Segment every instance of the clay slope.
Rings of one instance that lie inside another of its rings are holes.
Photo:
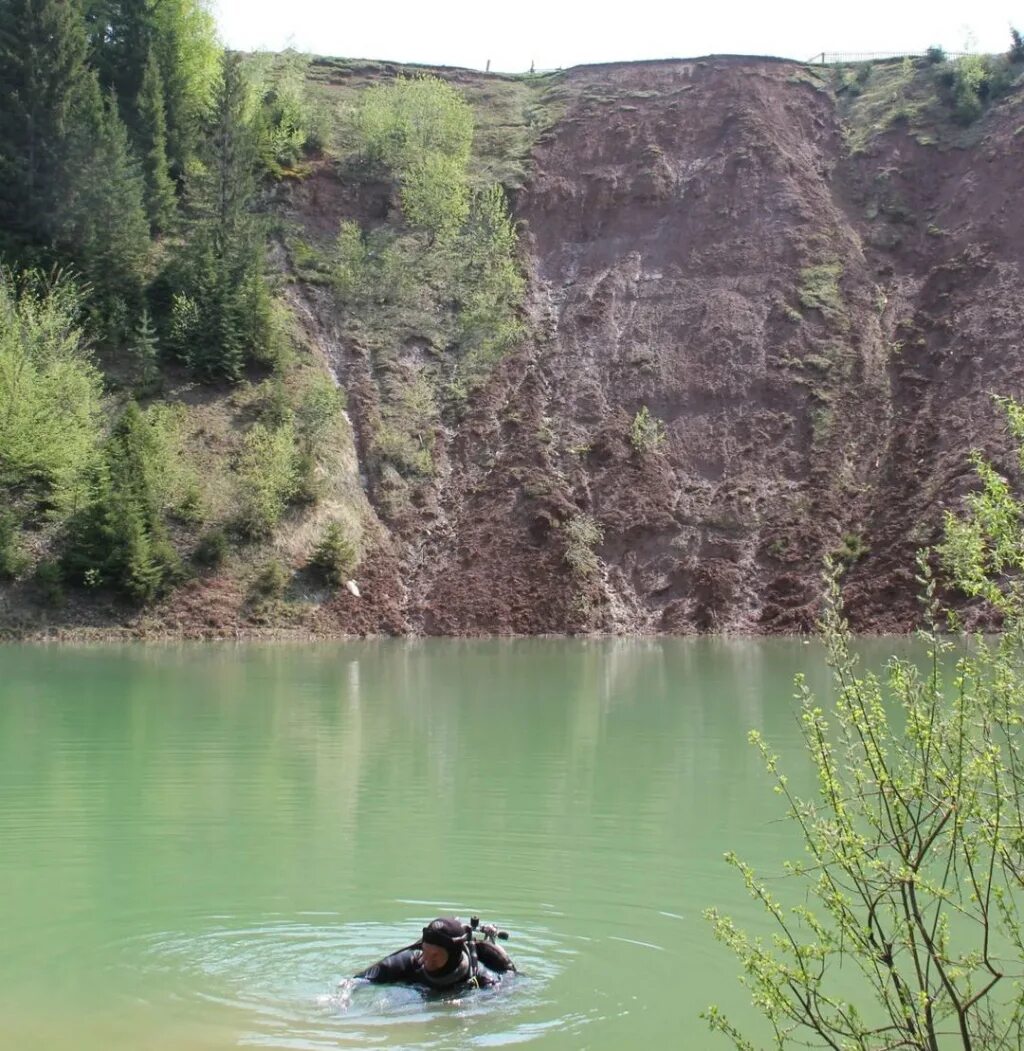
[[[295,314],[314,358],[330,366],[347,391],[350,429],[334,498],[363,523],[364,551],[357,590],[297,591],[287,610],[290,630],[318,634],[803,632],[814,625],[823,556],[832,553],[849,564],[845,585],[851,618],[860,630],[904,630],[916,621],[913,552],[939,537],[943,515],[972,485],[971,449],[1013,464],[992,394],[1024,396],[1024,163],[1024,85],[1020,82],[971,129],[933,135],[917,121],[869,123],[889,98],[884,77],[860,115],[827,74],[771,59],[709,59],[576,68],[536,86],[514,79],[445,70],[484,115],[485,159],[511,189],[527,277],[526,338],[501,361],[461,414],[436,417],[429,477],[401,480],[403,501],[391,500],[371,450],[383,414],[381,364],[346,326],[326,280],[306,281],[284,247],[277,253]],[[370,229],[396,213],[395,187],[361,179],[325,158],[305,179],[278,190],[274,205],[284,223],[327,252],[343,218]],[[256,626],[240,579],[206,573],[137,621],[112,611],[107,621],[178,634],[230,633]],[[323,85],[341,107],[393,68],[323,61]],[[275,550],[301,582],[318,523],[300,517]],[[386,367],[415,375],[446,351],[414,333]],[[535,137],[537,98],[542,99],[544,132]],[[637,423],[647,415],[647,441],[637,441]]]
[[[986,116],[975,149],[946,151],[921,145],[897,127],[851,157],[834,94],[804,67],[770,60],[724,58],[569,70],[557,91],[563,113],[537,144],[516,206],[528,274],[530,338],[501,364],[460,424],[437,434],[438,477],[412,520],[384,523],[393,540],[387,559],[391,583],[378,600],[404,609],[401,630],[439,634],[583,631],[672,632],[805,630],[813,624],[823,555],[833,551],[852,564],[846,589],[858,628],[903,629],[914,621],[913,551],[936,537],[943,509],[955,503],[969,481],[968,452],[975,446],[999,453],[1001,426],[989,395],[1022,393],[1022,190],[1020,89]],[[575,573],[566,562],[569,522],[590,516],[603,532],[593,570]],[[355,386],[355,427],[374,401],[357,348],[338,346],[333,360],[343,380]],[[665,441],[639,451],[630,440],[633,421],[644,407],[664,424]]]

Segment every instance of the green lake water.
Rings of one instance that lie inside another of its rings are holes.
[[[0,648],[0,1048],[41,1049],[388,1048],[466,1048],[525,1043],[540,1048],[723,1047],[697,1015],[712,1000],[749,1019],[734,960],[714,942],[701,909],[716,904],[751,926],[759,919],[721,855],[729,848],[770,869],[799,851],[745,732],[759,728],[785,756],[798,786],[809,774],[800,762],[792,678],[801,669],[822,689],[828,684],[819,647],[794,641],[390,641],[308,645],[191,645]],[[424,921],[444,913],[479,914],[511,931],[510,951],[523,973],[498,991],[429,1003],[407,990],[338,986],[345,976],[415,938]],[[879,660],[891,645],[880,642],[867,647]]]

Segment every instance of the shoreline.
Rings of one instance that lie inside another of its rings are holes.
[[[447,640],[452,641],[515,641],[538,640],[566,641],[571,640],[595,641],[616,640],[643,641],[707,639],[735,641],[748,641],[772,639],[809,642],[819,638],[816,632],[773,633],[740,631],[704,633],[621,633],[603,632],[581,633],[475,633],[444,635],[412,633],[367,633],[359,634],[258,627],[240,628],[231,633],[211,630],[207,632],[193,630],[176,632],[163,629],[121,628],[82,628],[20,631],[0,628],[0,646],[19,645],[146,643],[188,642],[193,643],[307,643]],[[902,639],[913,637],[917,629],[903,631],[857,631],[857,638]]]

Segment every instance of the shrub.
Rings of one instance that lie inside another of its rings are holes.
[[[264,599],[278,599],[283,595],[288,584],[288,575],[282,563],[277,559],[270,559],[260,570],[253,581],[252,590],[254,596]]]
[[[926,49],[925,57],[928,63],[934,65],[943,64],[946,60],[946,54],[944,50],[941,46],[933,45]]]
[[[317,503],[323,495],[323,481],[317,470],[317,461],[315,455],[306,448],[301,448],[296,452],[295,465],[295,488],[290,501],[297,505],[311,505]]]
[[[288,503],[295,494],[297,485],[297,463],[293,425],[289,423],[272,430],[257,422],[246,435],[238,467],[241,503],[240,524],[244,533],[254,539],[269,535],[277,525]]]
[[[518,315],[525,288],[525,282],[516,265],[517,234],[503,190],[494,185],[475,196],[466,230],[460,242],[461,267],[459,281],[462,288],[457,326],[457,339],[463,359],[463,369],[471,382],[510,348],[524,331]]]
[[[400,75],[392,83],[375,85],[363,93],[356,116],[356,123],[362,149],[367,158],[402,176],[426,154],[439,154],[465,164],[469,159],[473,133],[472,110],[459,91],[441,79],[431,76],[405,77]]]
[[[410,225],[429,232],[432,240],[442,243],[450,243],[461,230],[468,216],[470,207],[469,190],[466,180],[465,161],[439,153],[426,153],[415,161],[403,175],[400,192],[403,214]]]
[[[838,560],[850,566],[869,553],[869,548],[859,533],[849,533],[844,535],[835,556]]]
[[[341,302],[351,309],[363,311],[385,305],[402,306],[416,300],[429,257],[418,250],[407,258],[405,247],[392,231],[383,227],[364,235],[356,222],[344,221],[339,228],[333,277],[335,290]],[[364,321],[372,323],[375,318],[364,315]]]
[[[437,78],[426,76],[411,78],[398,77],[393,83],[371,87],[362,97],[357,123],[366,157],[392,171],[399,183],[403,212],[409,225],[428,231],[432,241],[448,242],[459,232],[469,211],[467,169],[473,133],[472,110],[456,88]]]
[[[1004,624],[1000,637],[952,640],[936,626],[957,627],[957,617],[940,607],[926,555],[917,560],[928,626],[922,634],[928,657],[926,664],[890,659],[886,676],[858,675],[849,630],[841,614],[838,572],[828,571],[822,632],[835,685],[829,720],[803,681],[798,679],[805,750],[817,772],[817,794],[808,800],[794,795],[776,757],[756,732],[751,735],[805,845],[804,859],[786,865],[787,875],[801,886],[790,908],[735,854],[726,856],[777,932],[771,940],[753,939],[714,909],[708,912],[718,937],[738,954],[752,998],[774,1029],[773,1046],[808,1046],[1011,1051],[1024,1043],[1024,1005],[1019,994],[1024,974],[1024,740],[1024,587],[1024,505],[993,466],[976,457],[980,489],[967,497],[964,513],[947,515],[945,539],[937,553],[955,588],[997,610]],[[721,1011],[710,1007],[705,1018],[744,1051],[754,1047]],[[1003,402],[1024,465],[1024,406]],[[856,1000],[850,999],[850,970],[861,978]]]
[[[77,286],[62,274],[50,280],[33,271],[17,278],[11,271],[0,268],[0,485],[10,493],[19,491],[59,509],[68,506],[77,496],[96,461],[100,444],[101,410],[101,377],[91,362],[84,335],[78,323],[83,300]]]
[[[27,566],[28,560],[22,549],[19,534],[19,521],[12,511],[0,510],[0,580],[15,578],[23,572]]]
[[[296,429],[300,443],[313,454],[319,449],[324,438],[344,410],[345,401],[344,394],[329,375],[317,373],[304,385],[295,412]]]
[[[438,413],[435,392],[426,374],[422,371],[407,375],[397,375],[390,377],[386,385],[387,400],[383,410],[383,419],[373,437],[373,453],[379,462],[390,461],[402,474],[424,477],[430,476],[434,471],[433,453],[434,434]]]
[[[331,522],[326,528],[318,544],[311,557],[309,565],[325,582],[334,587],[342,585],[358,565],[358,552],[356,546],[338,522]]]
[[[884,678],[858,674],[848,629],[839,611],[838,577],[830,572],[822,631],[835,686],[828,716],[801,678],[798,682],[804,750],[814,766],[818,788],[813,798],[796,797],[770,748],[755,731],[750,736],[805,845],[805,856],[786,865],[787,876],[799,885],[792,897],[770,886],[733,853],[726,856],[777,933],[770,939],[752,938],[715,910],[707,911],[717,937],[737,954],[752,998],[774,1029],[773,1047],[894,1048],[1010,1051],[1024,1040],[1024,1013],[1020,999],[1022,926],[1021,747],[1019,732],[1023,687],[1019,624],[1012,641],[958,648],[931,625],[923,635],[930,656],[925,667],[892,658]],[[717,1007],[705,1013],[710,1025],[746,1051],[754,1046]],[[930,625],[938,619],[934,585],[921,561]]]
[[[983,94],[989,75],[984,58],[979,55],[965,55],[955,62],[953,80],[954,112],[961,123],[968,124],[980,117],[983,109]]]
[[[343,301],[351,303],[362,299],[365,291],[366,273],[369,255],[359,224],[351,220],[343,220],[340,225],[335,247],[335,263],[333,271],[333,278],[338,295]]]
[[[599,568],[599,561],[594,549],[603,539],[603,531],[594,518],[586,514],[578,514],[566,522],[563,527],[566,540],[564,559],[576,576],[583,578],[595,575]]]
[[[846,309],[842,299],[839,283],[843,273],[843,265],[838,262],[817,265],[802,269],[800,273],[801,283],[797,292],[802,308],[819,310],[827,320],[843,325],[847,319]]]
[[[663,421],[651,414],[646,405],[642,405],[636,414],[633,420],[630,431],[630,442],[633,448],[638,454],[643,455],[657,450],[666,440],[666,429]]]
[[[209,530],[200,540],[193,554],[194,561],[201,565],[213,568],[221,566],[226,559],[230,548],[228,537],[224,529],[219,527]]]
[[[56,607],[63,604],[65,600],[65,594],[63,586],[63,573],[60,565],[57,561],[50,559],[45,559],[38,564],[35,571],[35,580],[41,596],[45,604]]]
[[[291,394],[282,376],[276,376],[260,385],[259,392],[259,421],[272,430],[291,423],[294,418]]]

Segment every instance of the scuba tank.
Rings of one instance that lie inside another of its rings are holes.
[[[489,969],[499,974],[511,972],[518,973],[515,965],[503,947],[497,944],[498,940],[506,941],[510,938],[507,931],[501,930],[492,924],[481,924],[479,917],[473,916],[470,921],[468,946],[477,959]],[[479,934],[480,938],[474,938],[473,934]]]

